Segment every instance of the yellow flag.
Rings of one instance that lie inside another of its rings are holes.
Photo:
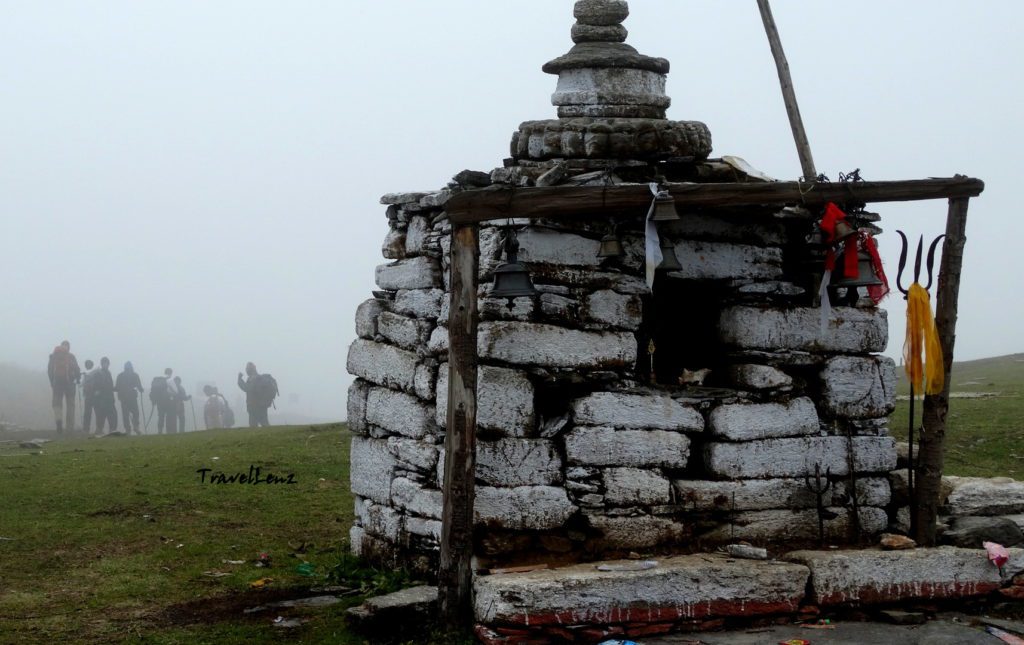
[[[907,329],[904,350],[904,361],[906,374],[916,393],[935,394],[941,392],[944,384],[944,370],[942,350],[932,313],[928,292],[916,282],[909,287],[907,302]]]

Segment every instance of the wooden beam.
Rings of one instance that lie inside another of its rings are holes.
[[[958,310],[958,298],[962,265],[969,198],[950,199],[943,249],[936,290],[936,323],[943,354],[945,380],[942,391],[938,394],[925,396],[923,410],[923,427],[917,464],[917,507],[914,539],[922,546],[934,546],[936,538],[936,524],[944,462],[945,437]]]
[[[799,157],[804,179],[812,181],[817,177],[817,173],[798,104],[787,59],[785,55],[778,30],[770,7],[769,0],[757,0],[758,6],[769,42],[770,47],[776,66],[785,106]]]
[[[813,207],[829,202],[859,204],[882,202],[961,198],[977,196],[984,190],[984,183],[980,180],[959,175],[952,178],[936,178],[917,180],[834,183],[775,182],[727,183],[670,183],[665,186],[675,199],[678,208],[709,208],[743,206],[783,206],[789,204],[800,204]],[[648,184],[622,184],[614,186],[562,186],[515,188],[502,185],[460,192],[453,195],[444,207],[452,224],[474,223],[505,218],[545,218],[554,220],[585,215],[606,217],[617,212],[631,215],[645,213],[652,199]]]
[[[479,247],[479,229],[475,224],[453,226],[451,250],[451,293],[449,323],[449,368],[447,423],[445,450],[441,546],[438,579],[442,618],[446,626],[453,631],[472,624],[472,589],[473,517],[474,503],[477,366],[477,306]]]

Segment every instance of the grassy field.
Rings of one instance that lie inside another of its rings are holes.
[[[346,604],[308,613],[309,622],[293,631],[272,627],[272,620],[288,610],[246,615],[243,610],[326,582],[321,575],[337,560],[353,516],[348,486],[348,434],[341,425],[224,430],[166,436],[60,440],[45,445],[41,454],[6,442],[0,447],[0,643],[109,642],[186,643],[253,643],[282,641],[349,643],[362,642],[345,632],[342,616]],[[247,474],[251,465],[278,475],[294,475],[295,484],[255,485],[202,483],[198,469]],[[255,567],[260,552],[271,555],[271,568]],[[316,574],[311,577],[296,571],[307,560]],[[271,577],[264,590],[252,589],[251,582]]]
[[[1009,476],[1024,480],[1024,353],[1002,357],[955,363],[951,379],[951,396],[956,397],[956,393],[967,394],[978,398],[951,398],[946,434],[947,446],[945,465],[947,474],[970,476]],[[894,435],[904,440],[907,434],[909,401],[901,400],[898,404],[890,424]],[[905,396],[909,392],[902,367],[898,367],[901,382],[897,391]],[[916,421],[920,428],[920,400],[916,408]]]

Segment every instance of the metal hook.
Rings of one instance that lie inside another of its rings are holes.
[[[927,258],[927,263],[928,283],[924,290],[929,291],[933,282],[933,273],[935,254],[938,244],[942,239],[946,237],[944,233],[935,239],[930,246]]]
[[[898,289],[904,296],[906,298],[909,292],[908,288],[904,288],[901,283],[902,279],[902,275],[906,265],[908,246],[908,241],[906,236],[903,231],[897,229],[897,232],[901,238],[902,242],[900,258],[899,259],[897,279],[896,283]]]
[[[904,288],[902,284],[902,276],[906,266],[909,247],[906,235],[902,231],[897,230],[902,242],[897,279],[897,287],[906,299],[909,292],[908,288]],[[935,254],[938,244],[946,235],[940,235],[931,242],[927,257],[927,284],[924,291],[929,291],[933,283]],[[920,283],[923,248],[923,234],[919,239],[915,255],[914,278],[914,283]]]

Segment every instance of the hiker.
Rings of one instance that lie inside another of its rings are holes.
[[[74,355],[70,351],[70,343],[65,340],[55,348],[49,359],[47,371],[52,390],[52,405],[57,433],[62,433],[65,427],[70,432],[74,430],[75,410],[75,400],[77,385],[81,377],[81,370]]]
[[[186,418],[185,411],[185,401],[192,398],[181,385],[181,380],[180,376],[173,377],[174,391],[175,413],[177,421],[177,432],[181,433],[185,432],[185,422]]]
[[[249,418],[249,427],[269,426],[268,411],[278,393],[277,381],[270,374],[259,374],[253,362],[248,362],[245,369],[247,378],[243,380],[243,373],[238,374],[238,385],[246,394],[246,405]]]
[[[225,398],[221,395],[216,387],[208,385],[203,386],[203,393],[208,397],[204,406],[204,422],[207,429],[214,428],[228,428],[234,426],[234,414]]]
[[[124,364],[124,370],[117,376],[114,388],[121,406],[123,422],[126,433],[132,433],[141,434],[139,419],[139,407],[138,394],[144,392],[139,375],[134,371],[132,363],[129,361]]]
[[[108,431],[113,432],[117,430],[118,421],[115,403],[114,380],[109,368],[110,364],[109,358],[101,357],[100,369],[95,371],[91,380],[94,393],[93,406],[96,417],[96,435],[102,434],[105,423],[108,427]]]
[[[83,431],[86,435],[90,433],[94,404],[94,387],[92,382],[95,373],[93,360],[88,359],[84,362],[85,372],[82,376],[81,383],[81,391],[83,407]]]
[[[172,381],[173,370],[166,367],[163,377],[157,376],[152,380],[149,397],[156,410],[158,415],[157,430],[158,434],[163,434],[165,429],[169,435],[176,432],[176,426],[177,416],[174,398],[176,390]]]

